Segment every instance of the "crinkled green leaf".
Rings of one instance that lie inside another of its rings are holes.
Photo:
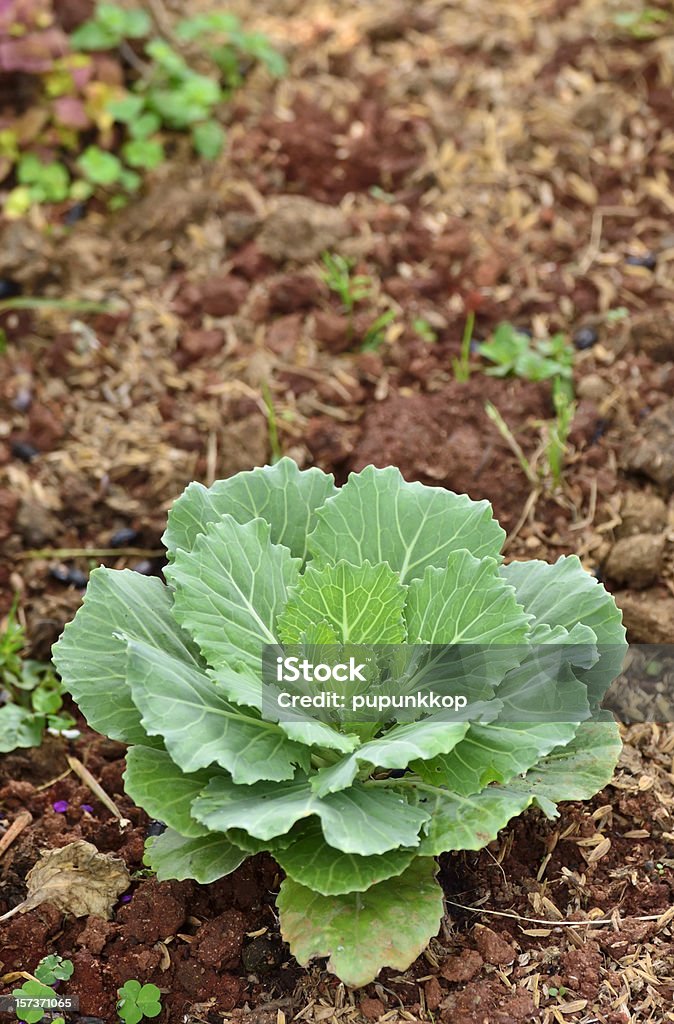
[[[523,644],[527,636],[530,619],[517,602],[513,588],[504,582],[498,574],[496,561],[488,558],[478,559],[466,550],[449,554],[446,567],[427,566],[422,578],[417,578],[410,583],[405,612],[410,642],[423,642],[433,644],[479,644],[483,646],[499,644]]]
[[[271,719],[271,712],[274,711],[274,720],[290,740],[308,746],[316,746],[347,753],[353,750],[360,742],[358,735],[338,731],[329,724],[314,718],[311,712],[298,710],[294,718],[290,718],[290,712],[286,712],[281,716],[279,707],[274,707],[273,700],[263,700],[263,692],[270,685],[247,671],[233,671],[228,668],[221,668],[211,673],[221,693],[235,704],[255,709],[259,712],[266,711],[265,718]]]
[[[377,469],[369,465],[360,474],[351,474],[347,483],[317,511],[317,525],[309,540],[309,552],[322,562],[333,563],[340,558],[360,566],[366,559],[375,564],[386,562],[398,573],[401,584],[422,576],[427,566],[445,567],[450,553],[465,549],[480,558],[486,556],[498,557],[505,533],[493,517],[491,507],[487,501],[474,502],[466,495],[458,495],[446,490],[406,482],[396,468]]]
[[[161,736],[173,761],[187,772],[217,764],[229,771],[236,783],[247,784],[263,779],[279,781],[292,778],[297,764],[305,764],[309,755],[305,747],[292,743],[277,725],[256,718],[230,703],[214,681],[197,668],[192,668],[167,654],[138,641],[130,642],[128,676],[134,700],[142,715],[142,723],[149,734]]]
[[[155,873],[159,881],[193,879],[202,884],[207,884],[231,873],[245,860],[248,854],[236,846],[224,835],[216,833],[194,838],[187,838],[168,828],[164,833],[152,840],[145,849],[144,861]]]
[[[435,878],[437,867],[432,858],[416,858],[401,875],[373,886],[363,893],[356,892],[340,896],[323,896],[288,878],[283,882],[277,899],[282,933],[299,963],[304,966],[315,957],[329,957],[327,967],[347,985],[356,988],[371,983],[384,965],[404,971],[423,950],[438,930],[443,912],[443,893]]]
[[[27,748],[40,745],[46,724],[44,716],[12,704],[0,707],[0,754],[7,753],[20,748]]]
[[[561,801],[589,799],[611,781],[622,747],[618,725],[607,715],[606,720],[584,722],[579,726],[574,738],[564,746],[555,749],[527,772],[523,779],[512,781],[508,789],[527,795],[531,795],[549,816],[555,814],[555,804]]]
[[[214,772],[205,770],[188,773],[182,771],[165,751],[134,745],[127,751],[124,777],[126,793],[153,818],[162,820],[172,829],[189,838],[205,835],[209,831],[191,816],[191,803],[207,785]]]
[[[308,824],[290,833],[291,839],[280,848],[273,847],[273,855],[288,876],[310,889],[323,895],[340,895],[351,892],[361,892],[380,882],[401,874],[418,855],[415,849],[398,849],[372,856],[363,856],[339,851],[327,843],[318,824]]]
[[[254,838],[269,839],[287,833],[296,822],[313,815],[319,816],[326,841],[338,850],[367,856],[388,851],[400,846],[417,846],[420,826],[428,819],[425,810],[411,806],[400,793],[393,790],[374,792],[372,788],[356,784],[347,791],[334,793],[322,798],[316,797],[305,778],[282,784],[259,783],[245,787],[237,786],[222,777],[210,781],[202,795],[192,805],[193,815],[213,831],[225,831],[231,828],[245,828]]]
[[[468,722],[450,722],[444,719],[440,721],[424,720],[394,727],[380,737],[364,744],[356,751],[333,766],[323,769],[311,778],[311,785],[315,795],[322,796],[347,788],[353,782],[361,764],[366,764],[384,769],[404,769],[415,759],[430,759],[441,753],[446,754],[462,740],[469,728]]]
[[[592,667],[578,673],[580,679],[587,684],[591,702],[601,698],[610,684],[620,672],[626,648],[622,615],[613,598],[597,580],[584,570],[577,556],[561,556],[554,565],[537,560],[525,562],[514,562],[500,568],[501,575],[515,588],[518,600],[537,622],[555,626],[559,625],[570,631],[577,625],[588,627],[595,633],[601,657]]]
[[[191,483],[175,503],[169,514],[163,541],[171,558],[179,548],[190,550],[199,534],[204,532],[210,523],[217,522],[226,514],[231,515],[240,524],[255,518],[262,518],[270,524],[272,542],[289,548],[293,556],[305,560],[307,552],[307,539],[316,522],[316,510],[332,495],[336,493],[333,477],[316,468],[300,470],[294,461],[283,457],[275,465],[240,473],[226,480],[218,481],[209,488],[197,483]]]
[[[447,790],[429,788],[416,790],[415,797],[419,806],[428,812],[431,817],[418,849],[419,856],[437,856],[444,852],[456,850],[479,850],[495,839],[500,831],[514,817],[531,804],[533,797],[529,792],[515,792],[496,786],[492,786],[467,798]]]
[[[217,522],[209,524],[206,532],[199,535],[191,551],[178,550],[173,563],[165,569],[165,575],[176,588],[173,611],[177,620],[197,641],[205,658],[214,667],[234,667],[239,662],[259,673],[264,645],[276,643],[274,628],[277,616],[285,606],[289,589],[298,579],[300,560],[291,556],[287,548],[270,541],[270,525],[261,518],[242,525],[230,515],[225,515]]]
[[[188,634],[179,628],[172,614],[172,592],[157,579],[128,570],[113,570],[101,567],[91,573],[83,604],[73,621],[67,625],[60,639],[53,647],[53,659],[68,691],[72,694],[91,727],[115,739],[132,744],[155,745],[140,724],[140,714],[132,699],[127,672],[126,638],[142,642],[159,655],[169,656],[195,670],[202,664],[198,651]]]
[[[414,763],[414,769],[426,782],[447,787],[458,795],[467,796],[477,793],[491,782],[508,782],[516,775],[527,770],[543,755],[548,753],[556,746],[571,739],[577,730],[577,723],[523,723],[511,722],[501,723],[497,721],[483,725],[472,724],[464,739],[450,752],[427,761]]]
[[[357,567],[342,560],[333,566],[308,567],[291,592],[287,605],[279,617],[277,628],[279,637],[284,643],[298,644],[315,623],[325,621],[332,627],[340,642],[358,644],[397,644],[405,638],[405,627],[402,615],[406,592],[393,571],[385,564],[375,566],[366,561]]]

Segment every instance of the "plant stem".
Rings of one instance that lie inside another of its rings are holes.
[[[485,410],[488,416],[496,426],[502,437],[511,449],[527,479],[534,487],[538,487],[538,479],[523,451],[510,429],[498,410],[490,401],[485,404]]]
[[[465,382],[469,380],[470,376],[470,348],[475,321],[475,314],[472,310],[468,315],[465,322],[461,345],[460,356],[459,360],[454,360],[454,367],[456,379],[461,382]]]

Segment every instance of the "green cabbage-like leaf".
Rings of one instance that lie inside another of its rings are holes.
[[[463,495],[404,481],[398,470],[392,467],[381,470],[368,466],[359,474],[353,474],[345,485],[317,511],[318,524],[309,538],[308,550],[322,562],[330,564],[342,559],[359,566],[366,560],[374,564],[386,562],[397,573],[401,583],[420,577],[428,566],[444,567],[451,552],[465,550],[480,558],[487,556],[498,557],[506,534],[493,518],[491,507],[487,501],[475,502]]]
[[[247,853],[235,845],[224,835],[217,833],[194,838],[187,838],[172,830],[169,829],[153,840],[146,850],[144,861],[156,873],[158,881],[193,879],[202,884],[207,884],[231,873],[246,859]]]
[[[127,570],[116,571],[99,567],[91,573],[84,602],[74,620],[68,624],[52,652],[54,663],[91,726],[114,739],[130,743],[152,745],[140,723],[141,715],[132,698],[127,665],[127,639],[144,641],[159,653],[165,652],[194,669],[201,664],[198,649],[188,634],[180,629],[174,618],[171,594],[159,580]]]
[[[598,710],[601,697],[621,667],[625,633],[614,600],[572,555],[550,565],[539,561],[502,564],[503,533],[487,502],[405,481],[397,469],[368,467],[340,488],[320,469],[301,470],[288,458],[211,485],[190,484],[171,509],[164,538],[168,550],[167,584],[126,571],[94,570],[83,605],[53,650],[58,671],[92,727],[130,744],[124,783],[131,798],[169,828],[147,845],[146,860],[159,879],[191,878],[205,885],[233,871],[248,856],[268,851],[286,874],[278,898],[282,934],[300,963],[322,956],[345,983],[356,987],[372,981],[383,966],[404,971],[437,931],[443,910],[442,890],[435,879],[437,855],[458,850],[479,850],[528,807],[554,815],[559,800],[587,799],[609,781],[621,746],[616,726]],[[319,711],[313,704],[328,691],[336,700]],[[287,666],[304,666],[299,682]]]
[[[219,522],[224,515],[231,515],[240,525],[256,518],[263,518],[270,526],[272,543],[286,546],[293,556],[306,560],[308,538],[315,525],[316,511],[328,498],[337,493],[333,478],[315,467],[301,472],[290,458],[283,458],[273,466],[240,473],[228,480],[218,481],[208,488],[198,483],[191,483],[169,513],[167,529],[162,539],[171,557],[180,548],[191,551],[197,536],[205,531],[209,524]]]
[[[431,858],[416,858],[407,870],[389,883],[385,881],[374,885],[365,892],[326,897],[290,879],[284,880],[277,900],[282,930],[300,963],[305,964],[315,956],[329,956],[328,967],[348,985],[357,987],[368,983],[384,965],[403,971],[420,954],[439,927],[443,912],[443,893],[435,878],[437,866]]]

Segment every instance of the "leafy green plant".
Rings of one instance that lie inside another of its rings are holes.
[[[17,618],[17,602],[15,601],[9,613],[4,629],[0,634],[0,753],[6,753],[17,748],[25,748],[39,745],[46,727],[61,731],[70,728],[76,723],[72,717],[61,712],[62,704],[62,687],[50,666],[21,656],[26,643],[24,631]]]
[[[504,565],[500,552],[505,535],[487,502],[405,481],[395,468],[366,468],[340,488],[318,468],[302,471],[286,457],[273,466],[240,473],[209,488],[193,482],[172,507],[164,540],[168,554],[167,583],[129,571],[100,568],[92,572],[83,605],[53,649],[58,671],[92,727],[130,745],[124,783],[132,799],[169,828],[147,845],[146,860],[160,878],[194,878],[205,884],[233,871],[248,855],[268,849],[286,873],[277,900],[282,934],[300,963],[329,956],[328,967],[352,987],[370,982],[384,965],[405,970],[437,931],[444,910],[435,857],[446,851],[482,848],[514,817],[533,804],[554,817],[557,801],[587,799],[609,781],[621,746],[617,726],[592,710],[621,667],[625,634],[613,599],[574,557]],[[418,687],[420,671],[439,672],[441,681],[471,687],[467,710],[450,721],[431,712],[411,721],[395,710],[356,720],[351,712],[283,714],[265,670],[289,649],[333,659],[372,648],[366,694],[401,680]],[[565,644],[564,693],[577,709],[571,719],[552,716],[548,677],[535,673],[531,659],[548,650],[556,656]],[[523,689],[536,698],[537,718],[525,722],[516,702]]]
[[[560,332],[547,339],[535,339],[519,331],[511,323],[502,323],[497,328],[492,338],[478,346],[478,353],[496,365],[484,371],[489,375],[503,377],[511,374],[527,380],[538,381],[560,378],[570,381],[572,377],[573,361],[573,350],[567,343],[564,335]]]
[[[428,343],[435,343],[437,340],[437,334],[433,329],[430,323],[424,318],[414,318],[412,326],[415,332],[422,340]]]
[[[472,310],[467,316],[463,332],[459,359],[453,359],[453,367],[455,376],[457,381],[464,382],[468,381],[470,377],[470,358],[472,338],[475,321],[475,314]]]
[[[172,34],[175,45],[154,34],[153,23],[145,9],[127,9],[115,3],[97,3],[92,16],[68,37],[55,26],[51,0],[28,0],[16,15],[0,13],[0,35],[8,34],[8,42],[0,52],[0,70],[18,70],[35,75],[35,105],[12,126],[0,130],[0,181],[14,175],[15,183],[5,196],[4,213],[11,218],[21,217],[35,204],[85,201],[95,192],[104,194],[112,208],[120,207],[142,184],[142,175],[164,162],[166,133],[189,131],[195,152],[207,159],[215,159],[223,148],[225,137],[218,111],[254,64],[261,64],[277,77],[285,72],[285,62],[263,34],[245,31],[236,17],[226,12],[213,12],[178,21]],[[90,55],[107,51],[116,57],[125,75],[124,87],[97,80],[97,61]],[[39,143],[39,154],[31,151]]]
[[[349,321],[348,332],[350,338],[353,334],[353,321],[356,305],[372,297],[373,283],[369,275],[352,273],[356,261],[341,255],[325,252],[322,257],[323,267],[322,278],[328,286],[340,299],[343,311],[348,315]],[[361,347],[362,351],[376,351],[385,340],[385,329],[396,317],[394,309],[387,309],[376,317],[364,332]]]
[[[155,984],[142,984],[136,980],[128,980],[118,991],[118,997],[117,1010],[119,1018],[126,1024],[137,1024],[144,1018],[155,1018],[161,1013],[161,991]]]
[[[42,958],[34,973],[36,978],[44,984],[51,985],[56,981],[68,980],[74,974],[74,966],[71,960],[62,958],[60,955],[52,954]]]
[[[19,988],[13,990],[14,999],[27,1001],[28,1005],[24,1006],[19,1003],[16,1008],[16,1018],[29,1024],[36,1024],[43,1019],[48,1011],[44,1007],[31,1005],[32,1000],[50,1000],[54,1006],[58,1005],[59,995],[52,986],[57,981],[66,980],[72,976],[74,969],[72,961],[64,959],[57,955],[50,955],[43,958],[35,969],[34,976],[30,978]],[[64,1018],[54,1019],[53,1024],[64,1024]]]
[[[276,77],[285,72],[285,62],[263,34],[244,31],[238,18],[227,12],[211,12],[180,20],[175,27],[175,40],[192,55],[210,59],[212,67],[205,73],[197,70],[184,54],[165,39],[150,37],[142,46],[147,67],[134,83],[132,91],[120,98],[112,97],[105,108],[115,120],[126,126],[129,136],[121,151],[130,167],[148,170],[164,161],[164,148],[158,133],[162,127],[178,131],[190,130],[195,151],[207,159],[215,159],[223,148],[225,133],[216,116],[217,107],[243,82],[242,60],[260,61]],[[104,50],[122,46],[129,40],[141,40],[151,35],[151,22],[143,10],[125,10],[113,4],[98,4],[93,17],[73,34],[72,44],[84,51]]]
[[[324,269],[322,275],[323,279],[332,292],[338,295],[345,313],[352,315],[357,304],[371,296],[372,292],[372,280],[369,275],[357,274],[352,274],[355,261],[340,254],[332,254],[326,251],[322,257]]]
[[[152,29],[152,22],[147,12],[141,9],[128,10],[116,4],[106,3],[98,3],[92,17],[77,28],[71,35],[71,45],[82,51],[113,50],[127,40],[136,40],[148,36]]]

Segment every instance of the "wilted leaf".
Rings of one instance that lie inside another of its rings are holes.
[[[119,897],[130,885],[131,877],[124,863],[113,855],[99,853],[95,846],[81,839],[60,848],[47,851],[27,874],[27,899],[0,919],[3,920],[18,912],[25,913],[46,902],[52,903],[60,910],[78,917],[90,915],[105,919],[110,919],[113,906]]]

